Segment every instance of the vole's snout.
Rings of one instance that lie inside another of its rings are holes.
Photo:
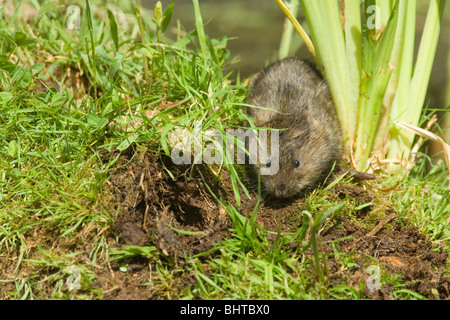
[[[278,189],[277,191],[276,189],[274,193],[276,198],[283,198],[283,191],[282,191]]]
[[[280,183],[275,186],[275,188],[272,193],[274,194],[276,198],[289,198],[295,195],[295,192],[292,190],[287,189],[287,185],[284,183]]]

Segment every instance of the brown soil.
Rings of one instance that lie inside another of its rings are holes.
[[[186,256],[209,250],[214,244],[231,235],[229,228],[233,226],[230,218],[208,191],[205,181],[214,193],[231,202],[234,198],[231,186],[227,178],[217,180],[206,166],[197,166],[192,171],[190,166],[175,166],[168,158],[144,151],[130,149],[120,155],[115,170],[108,181],[105,193],[114,196],[109,200],[112,211],[118,212],[115,224],[116,248],[125,245],[155,245],[163,255],[181,267]],[[363,226],[371,211],[371,207],[366,207],[359,212],[357,217],[333,217],[333,223],[325,224],[318,237],[322,252],[328,256],[328,281],[335,285],[346,283],[358,289],[361,282],[368,280],[370,274],[364,270],[376,260],[384,267],[385,274],[400,274],[404,280],[405,287],[430,299],[450,299],[450,279],[442,274],[449,254],[428,240],[416,227],[408,225],[404,220],[398,223],[389,207],[385,208],[383,216],[374,221],[375,228],[367,229]],[[151,261],[142,258],[129,261],[127,273],[117,272],[119,263],[111,263],[109,270],[97,275],[98,284],[105,293],[104,299],[171,299],[170,293],[142,283],[148,283],[154,268]],[[257,223],[268,230],[286,232],[298,229],[301,224],[298,214],[305,204],[301,198],[289,203],[278,201],[264,201],[259,205]],[[340,198],[351,197],[356,205],[371,202],[372,196],[370,192],[358,187],[338,184],[331,191],[331,197]],[[334,242],[342,253],[353,254],[359,267],[352,267],[343,272],[332,246]],[[366,288],[364,293],[367,298],[378,299],[390,299],[394,288],[390,286],[382,286],[379,290],[371,291]],[[253,212],[256,202],[242,195],[241,214],[248,216]],[[197,281],[192,275],[184,275],[179,279],[174,279],[171,285],[180,289]],[[168,227],[199,233],[194,235],[183,235]],[[118,150],[111,153],[104,151],[105,161],[118,155]],[[343,241],[334,241],[341,238],[349,238]]]

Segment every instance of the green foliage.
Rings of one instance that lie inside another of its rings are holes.
[[[417,1],[399,0],[395,1],[359,0],[348,0],[340,4],[336,1],[300,1],[310,30],[311,38],[315,48],[309,51],[315,54],[320,67],[328,82],[343,130],[347,155],[352,157],[353,163],[358,170],[364,171],[370,168],[370,158],[388,159],[402,166],[391,165],[390,169],[403,172],[413,146],[414,134],[410,132],[403,132],[395,126],[394,121],[400,121],[417,127],[422,113],[441,26],[446,0],[434,0],[429,2],[428,14],[415,65],[413,63]],[[361,4],[363,4],[363,16],[361,20]],[[303,39],[307,38],[301,33]]]
[[[159,251],[155,246],[110,248],[116,214],[105,201],[104,187],[112,170],[117,168],[117,156],[105,161],[99,150],[116,148],[123,151],[135,144],[169,155],[174,143],[174,132],[185,129],[192,135],[198,123],[205,142],[212,142],[207,130],[217,130],[225,141],[227,128],[238,128],[247,117],[239,110],[246,97],[246,89],[238,75],[234,81],[224,70],[235,61],[227,49],[228,38],[210,39],[205,33],[199,2],[194,0],[196,30],[186,31],[180,28],[175,40],[166,36],[176,1],[163,8],[158,3],[152,17],[135,4],[103,6],[99,1],[79,1],[72,3],[82,8],[80,29],[67,29],[68,12],[53,2],[30,1],[37,17],[26,24],[21,21],[19,10],[0,22],[0,257],[6,261],[0,283],[10,287],[9,299],[102,299],[103,293],[95,284],[97,270],[115,262],[124,274],[131,259],[148,259],[152,281],[146,284],[165,298],[234,299],[359,299],[363,297],[364,283],[358,289],[345,283],[332,284],[327,281],[327,256],[316,239],[325,226],[335,223],[344,215],[355,219],[356,212],[378,206],[387,196],[400,219],[410,219],[435,241],[448,243],[450,233],[447,223],[449,198],[445,188],[445,169],[437,164],[428,176],[425,170],[427,159],[421,158],[409,177],[403,181],[400,190],[387,195],[378,193],[370,203],[357,203],[347,195],[338,199],[329,193],[341,183],[350,183],[346,177],[340,177],[328,186],[308,195],[303,206],[292,216],[298,220],[298,228],[290,232],[270,232],[256,224],[261,198],[246,216],[240,211],[241,195],[249,196],[237,167],[229,164],[219,166],[218,171],[229,172],[234,190],[236,205],[218,195],[216,200],[232,219],[232,237],[216,244],[212,250],[187,259],[182,267]],[[338,252],[338,239],[331,243],[337,263],[343,271],[359,267],[353,254]],[[399,279],[383,279],[384,283],[396,283],[394,297],[409,299],[421,298],[403,287]],[[74,275],[74,266],[80,281],[80,289],[70,290],[67,280]],[[190,275],[195,281],[180,288],[176,280]],[[187,237],[200,234],[168,226]],[[347,68],[362,68],[356,61]]]

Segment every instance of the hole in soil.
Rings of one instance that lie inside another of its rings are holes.
[[[111,212],[118,212],[115,224],[115,230],[121,244],[154,245],[166,255],[183,257],[187,254],[194,254],[211,249],[215,243],[231,236],[229,229],[232,225],[231,220],[225,212],[209,193],[202,176],[203,176],[215,194],[234,203],[234,196],[231,184],[226,177],[214,185],[211,181],[216,181],[207,167],[197,166],[192,170],[187,166],[174,166],[169,158],[131,147],[120,155],[116,163],[117,168],[112,174],[108,182],[105,193],[110,195]],[[336,218],[332,225],[325,225],[317,239],[322,244],[322,253],[328,257],[329,271],[329,281],[337,286],[344,278],[349,280],[347,284],[359,288],[361,281],[367,281],[369,274],[365,271],[368,265],[367,256],[373,257],[372,263],[382,266],[388,274],[399,273],[407,284],[406,288],[433,299],[437,292],[440,299],[449,298],[450,279],[442,274],[449,254],[441,248],[433,244],[415,227],[390,221],[390,228],[384,228],[372,235],[367,235],[371,232],[360,225],[373,209],[372,204],[355,213],[353,218],[345,217]],[[295,218],[306,206],[304,199],[294,199],[288,203],[272,199],[263,199],[258,208],[257,224],[269,231],[291,232],[298,230],[301,220]],[[374,201],[373,194],[363,188],[337,184],[330,192],[330,199],[342,199],[349,197],[355,207]],[[251,215],[257,203],[257,196],[253,191],[251,200],[241,193],[242,204],[239,210],[242,215],[247,216]],[[366,297],[377,299],[389,299],[394,289],[392,285],[385,285],[375,293],[365,292]],[[336,251],[354,255],[357,267],[345,268],[337,258]],[[184,235],[173,230],[169,226],[186,231],[201,232],[195,235]],[[104,157],[108,158],[119,154],[117,150],[110,153],[104,151]],[[394,211],[387,206],[384,210],[386,217]],[[297,247],[295,243],[290,246],[293,250]],[[144,267],[141,272],[149,272]],[[335,241],[343,238],[349,239],[341,241]],[[361,240],[355,243],[356,238]]]

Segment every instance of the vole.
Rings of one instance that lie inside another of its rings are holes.
[[[251,116],[256,127],[278,129],[279,139],[278,152],[268,152],[265,157],[260,155],[256,163],[252,168],[256,172],[273,167],[275,163],[279,165],[272,174],[261,175],[261,180],[265,189],[269,194],[278,198],[288,198],[298,195],[322,182],[330,172],[334,164],[341,158],[342,148],[342,138],[340,125],[328,86],[314,67],[308,63],[294,57],[290,57],[274,63],[259,72],[252,77],[249,84],[249,93],[245,103],[263,108],[246,107],[246,112]],[[274,150],[270,143],[274,131],[270,129],[268,149]]]

